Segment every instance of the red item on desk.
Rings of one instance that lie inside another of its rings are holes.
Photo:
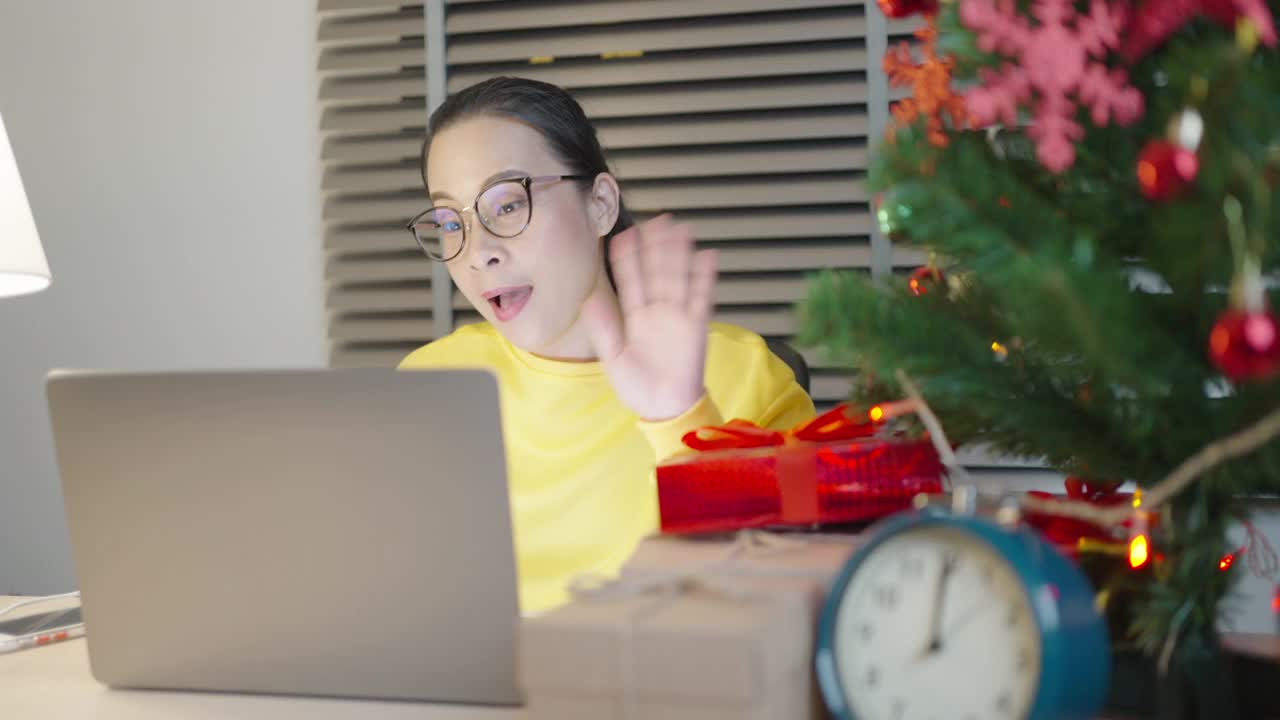
[[[908,441],[874,437],[878,425],[851,418],[844,405],[789,431],[768,430],[738,419],[722,426],[702,428],[684,436],[684,444],[699,452],[666,461],[656,468],[661,529],[665,533],[721,532],[747,528],[865,522],[907,508],[916,494],[941,492],[942,465],[929,440]]]
[[[1038,530],[1068,555],[1077,556],[1082,541],[1094,540],[1105,543],[1121,542],[1107,529],[1083,520],[1040,513],[1028,513],[1025,518],[1027,523]],[[1094,483],[1069,476],[1064,482],[1066,499],[1087,501],[1099,506],[1109,506],[1132,503],[1133,494],[1117,492],[1118,483]],[[1040,491],[1028,491],[1029,496],[1050,499],[1063,496]]]

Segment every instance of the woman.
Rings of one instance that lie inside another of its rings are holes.
[[[522,610],[540,612],[566,601],[568,580],[583,572],[612,574],[623,564],[640,538],[658,529],[653,464],[680,451],[684,432],[740,417],[765,426],[788,427],[814,416],[813,404],[788,367],[770,352],[757,334],[710,320],[717,261],[713,251],[695,251],[689,228],[664,215],[634,228],[591,124],[576,101],[559,87],[525,79],[497,78],[471,87],[449,98],[430,118],[423,156],[423,178],[433,207],[409,224],[429,258],[445,263],[455,284],[488,322],[462,328],[409,354],[400,368],[485,367],[496,373],[500,386]]]

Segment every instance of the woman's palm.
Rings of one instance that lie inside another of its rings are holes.
[[[611,244],[611,263],[617,288],[620,316],[602,299],[594,299],[586,309],[592,340],[619,399],[643,419],[660,420],[678,416],[695,404],[704,392],[703,378],[708,326],[713,306],[713,292],[716,275],[716,259],[713,251],[695,251],[689,226],[675,223],[666,215],[616,235]]]

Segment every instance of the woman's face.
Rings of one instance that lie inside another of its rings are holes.
[[[524,231],[512,238],[495,237],[480,221],[473,208],[477,195],[496,180],[515,177],[571,174],[572,170],[555,157],[538,131],[517,121],[476,115],[449,126],[435,134],[428,150],[427,179],[432,204],[462,210],[466,241],[460,255],[446,263],[453,281],[474,307],[512,343],[525,350],[550,357],[589,358],[592,350],[579,312],[588,296],[607,287],[601,238],[611,228],[616,217],[616,184],[607,176],[582,182],[567,180],[532,185],[530,189],[532,217]],[[613,203],[600,190],[602,183],[613,191]]]

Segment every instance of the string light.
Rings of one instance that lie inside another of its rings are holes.
[[[917,407],[915,402],[910,399],[886,403],[881,403],[874,406],[869,410],[868,415],[869,419],[874,422],[879,422],[883,420],[889,420],[898,417],[916,412]]]
[[[1237,21],[1235,38],[1237,46],[1243,51],[1247,53],[1252,53],[1255,51],[1260,39],[1260,32],[1258,26],[1250,18],[1242,17]]]
[[[1228,554],[1221,559],[1219,563],[1219,568],[1224,571],[1230,568],[1234,561],[1234,554]]]
[[[1150,558],[1151,552],[1148,534],[1150,526],[1150,512],[1143,510],[1134,510],[1130,524],[1129,559],[1130,567],[1136,569],[1145,565]],[[1141,504],[1141,496],[1135,495],[1135,507]]]
[[[1008,349],[1004,345],[997,341],[993,341],[991,344],[991,349],[998,359],[1002,361],[1006,359],[1008,355]]]
[[[1142,567],[1147,561],[1149,557],[1149,552],[1148,541],[1146,535],[1141,533],[1136,535],[1131,539],[1129,549],[1129,563],[1132,568],[1136,569]]]

